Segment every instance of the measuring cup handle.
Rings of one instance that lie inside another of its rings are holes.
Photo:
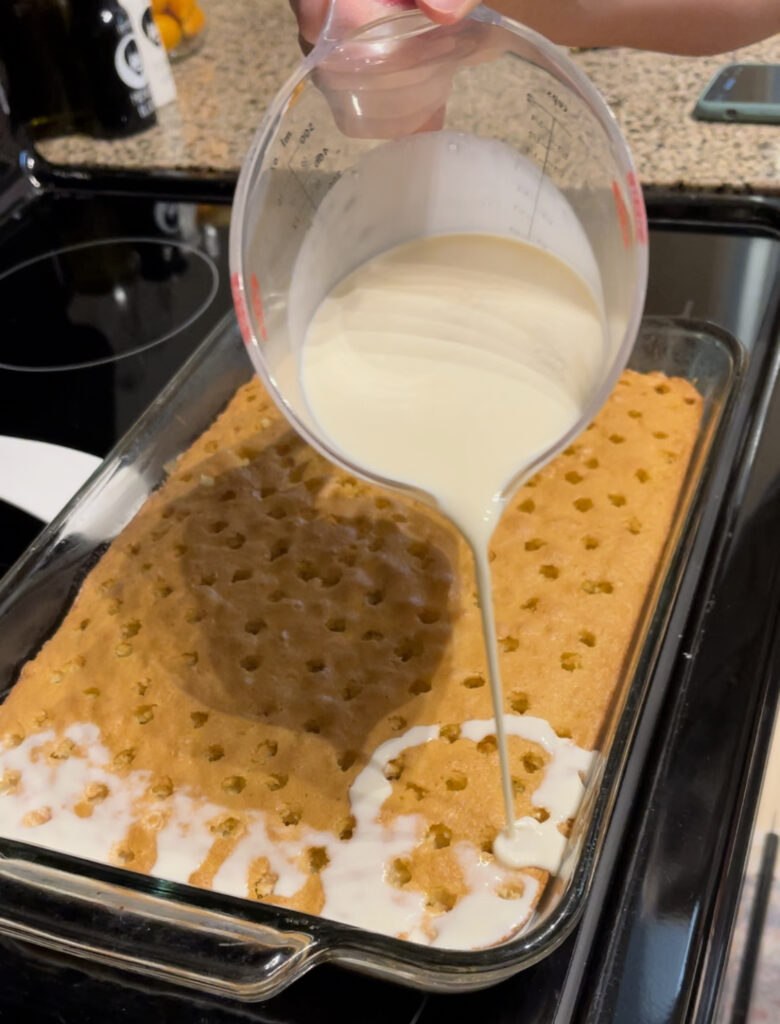
[[[318,43],[328,44],[341,38],[356,26],[350,25],[346,9],[347,5],[346,0],[330,0],[323,25],[319,36]]]
[[[482,8],[454,26],[436,25],[419,12],[413,0],[330,0],[326,19],[314,49],[308,55],[305,66],[318,89],[325,96],[339,130],[348,137],[390,139],[443,128],[454,75],[462,64],[478,62],[489,53],[485,35],[491,19]],[[399,19],[408,25],[413,20],[415,31],[398,31]]]
[[[416,7],[415,0],[395,0],[391,5],[384,0],[330,0],[325,19],[315,49],[327,45],[331,45],[362,26],[402,9],[412,9]]]

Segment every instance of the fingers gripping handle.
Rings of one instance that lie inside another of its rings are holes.
[[[416,5],[414,0],[330,0],[321,32],[315,49],[341,40],[362,26],[403,10],[414,9]]]

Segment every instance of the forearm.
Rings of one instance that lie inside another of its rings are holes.
[[[557,43],[573,46],[625,46],[672,53],[695,55],[725,52],[771,36],[780,31],[780,0],[487,0],[488,4],[503,14],[538,30]],[[451,20],[441,10],[433,11],[442,0],[420,0],[420,6],[431,13],[435,20]],[[462,12],[452,11],[455,18]]]
[[[556,42],[572,46],[625,46],[683,54],[710,54],[732,50],[780,32],[780,0],[497,0],[496,7],[511,17],[538,24],[540,30]],[[544,18],[546,29],[541,23]]]

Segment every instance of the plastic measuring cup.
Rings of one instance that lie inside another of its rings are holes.
[[[396,245],[428,235],[469,232],[496,234],[536,244],[570,265],[587,282],[604,314],[604,342],[601,367],[578,397],[580,421],[505,484],[506,496],[579,433],[603,403],[628,359],[643,309],[647,274],[647,230],[644,206],[630,155],[615,121],[598,92],[567,56],[541,36],[481,7],[454,27],[434,25],[416,10],[403,11],[358,30],[341,41],[332,38],[335,22],[274,100],[255,137],[238,181],[230,234],[231,283],[242,333],[257,371],[298,433],[329,458],[353,473],[407,492],[421,493],[403,482],[382,478],[336,449],[310,412],[301,383],[300,362],[306,329],[318,305],[337,283],[366,260]],[[576,390],[582,386],[564,345],[539,353],[538,370]]]

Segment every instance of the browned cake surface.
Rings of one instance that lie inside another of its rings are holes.
[[[178,461],[165,485],[150,498],[92,571],[58,631],[27,666],[0,711],[0,734],[9,748],[36,732],[86,721],[98,725],[118,781],[129,772],[150,772],[147,794],[137,802],[136,822],[111,856],[115,863],[148,872],[155,865],[155,839],[173,792],[184,791],[225,810],[213,823],[214,845],[190,880],[206,887],[244,832],[243,812],[264,811],[271,835],[294,838],[304,826],[333,831],[348,843],[353,825],[348,795],[350,785],[376,746],[416,724],[440,723],[442,739],[406,752],[393,767],[393,792],[382,814],[419,813],[431,826],[429,837],[397,871],[396,884],[425,890],[434,909],[444,909],[465,887],[452,847],[461,838],[488,849],[503,822],[496,744],[459,739],[459,723],[492,715],[472,563],[466,546],[450,526],[421,506],[346,476],[297,439],[256,380],[241,388],[222,416]],[[494,590],[506,712],[542,717],[582,747],[597,747],[669,528],[699,424],[702,400],[690,383],[627,371],[600,416],[566,452],[519,491],[504,515],[492,543]],[[547,755],[531,742],[510,740],[517,816],[534,813],[531,796],[542,776]],[[251,864],[247,894],[318,913],[323,907],[315,853],[308,882],[293,899],[275,898],[266,861]],[[100,793],[86,793],[75,813],[87,816]],[[54,743],[46,757],[64,759],[70,752]]]

